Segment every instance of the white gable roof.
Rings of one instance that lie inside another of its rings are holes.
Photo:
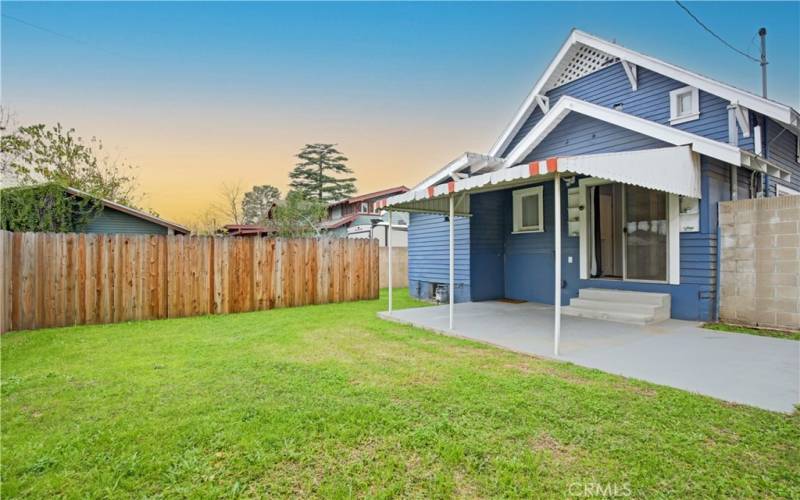
[[[416,185],[413,189],[423,189],[454,177],[458,177],[462,172],[465,175],[471,175],[482,171],[493,170],[502,166],[502,159],[487,156],[475,153],[466,152],[437,171]]]
[[[602,39],[578,30],[573,30],[544,73],[536,83],[511,122],[489,152],[489,156],[497,156],[501,154],[537,105],[537,96],[543,95],[551,89],[597,70],[617,60],[643,67],[673,79],[687,84],[762,114],[796,130],[800,127],[800,114],[790,107],[684,69]]]

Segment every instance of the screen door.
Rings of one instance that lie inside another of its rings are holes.
[[[625,237],[625,279],[653,281],[667,281],[667,246],[668,231],[667,208],[667,197],[665,193],[630,185],[625,185],[625,205],[624,209],[625,217],[624,229]]]

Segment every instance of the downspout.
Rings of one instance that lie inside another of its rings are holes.
[[[728,143],[738,147],[738,129],[735,114],[736,106],[732,104],[727,106],[728,114]],[[738,166],[731,163],[729,167],[730,189],[730,199],[735,201],[738,197]]]
[[[766,119],[763,120],[762,157],[766,159],[768,155],[768,149],[769,145],[767,141],[768,135],[767,130],[768,124]],[[762,189],[763,197],[768,197],[768,188],[769,178],[767,174],[762,172],[761,174],[762,180]]]

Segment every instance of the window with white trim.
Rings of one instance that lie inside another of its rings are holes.
[[[535,187],[513,191],[513,233],[538,232],[544,232],[543,215],[543,189],[541,185]]]
[[[687,86],[670,92],[670,124],[673,125],[698,119],[700,114],[699,109],[699,91],[696,87]]]
[[[364,202],[362,202],[360,208],[360,212],[365,213],[369,212],[369,207],[368,203]]]

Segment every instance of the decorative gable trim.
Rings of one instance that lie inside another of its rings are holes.
[[[554,72],[548,79],[543,89],[545,92],[588,75],[616,62],[615,57],[597,49],[583,44],[573,44]]]
[[[571,61],[581,49],[587,47],[599,54],[606,65],[617,60],[624,61],[627,66],[626,74],[633,66],[646,68],[660,74],[740,105],[771,118],[796,131],[800,130],[800,114],[790,107],[706,77],[577,30],[573,30],[519,109],[514,118],[495,143],[489,152],[489,156],[497,156],[502,153],[537,105],[536,96],[544,94],[550,89],[568,82],[570,76],[564,76],[565,71],[576,79],[592,72],[590,68],[600,69],[605,66],[586,65],[582,72],[569,73]]]
[[[631,84],[632,90],[634,91],[638,90],[638,68],[636,65],[622,59],[621,64]]]
[[[750,137],[750,128],[749,111],[745,108],[737,103],[732,103],[734,110],[735,118],[740,130],[741,130],[743,137],[747,138]]]
[[[549,113],[550,106],[550,102],[549,97],[542,95],[538,95],[537,94],[536,99],[537,104],[545,115],[548,111]]]

